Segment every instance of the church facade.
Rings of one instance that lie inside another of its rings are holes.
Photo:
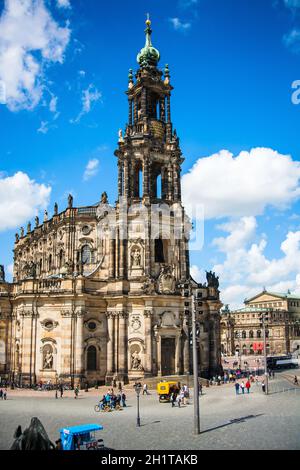
[[[0,372],[3,377],[19,382],[33,384],[41,380],[55,382],[59,380],[74,383],[110,383],[114,379],[122,381],[150,376],[189,374],[192,370],[191,340],[190,342],[192,298],[186,296],[187,290],[195,295],[195,305],[200,334],[198,347],[200,372],[203,377],[219,372],[221,365],[220,340],[220,303],[217,277],[208,272],[206,284],[198,284],[190,277],[189,256],[190,223],[182,205],[180,172],[183,159],[178,137],[171,120],[171,85],[168,65],[163,72],[158,68],[160,55],[151,42],[151,22],[146,20],[146,44],[137,57],[139,67],[135,75],[130,69],[127,93],[128,101],[128,122],[124,133],[119,131],[118,147],[115,153],[118,169],[118,200],[111,206],[104,191],[98,204],[76,208],[70,194],[65,210],[59,211],[56,203],[51,218],[45,210],[42,222],[37,216],[33,227],[30,223],[16,235],[14,250],[14,275],[12,284],[5,282],[4,272],[0,273]]]

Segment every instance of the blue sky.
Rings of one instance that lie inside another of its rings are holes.
[[[75,205],[96,203],[105,189],[112,203],[116,200],[117,174],[116,159],[113,154],[117,144],[118,128],[124,128],[127,117],[126,87],[129,68],[137,69],[136,56],[144,43],[144,24],[146,11],[151,14],[154,44],[161,52],[161,67],[168,62],[174,89],[172,100],[172,118],[178,133],[185,158],[182,171],[185,202],[203,203],[206,216],[204,248],[191,253],[192,273],[201,281],[205,270],[215,269],[220,276],[223,301],[235,306],[264,286],[274,290],[300,290],[300,220],[299,205],[300,105],[292,102],[292,83],[300,79],[300,0],[172,0],[130,1],[112,0],[108,2],[92,0],[0,0],[0,101],[1,152],[0,157],[0,263],[5,265],[9,277],[15,231],[48,207],[50,214],[56,200],[62,210],[67,203],[67,193],[73,192]]]

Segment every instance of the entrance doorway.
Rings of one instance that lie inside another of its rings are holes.
[[[175,338],[162,338],[161,341],[161,368],[162,374],[163,376],[170,375],[175,375]]]

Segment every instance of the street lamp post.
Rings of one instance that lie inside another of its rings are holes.
[[[141,385],[137,384],[136,384],[134,388],[135,388],[137,399],[137,427],[139,427],[141,426],[140,421],[140,412],[139,401],[141,389]]]
[[[199,393],[198,370],[198,360],[197,349],[196,326],[196,303],[194,294],[192,294],[192,334],[193,362],[193,366],[194,388],[194,434],[196,435],[200,434],[200,416],[199,397]]]

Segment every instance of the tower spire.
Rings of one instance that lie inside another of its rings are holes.
[[[147,14],[145,34],[146,36],[145,44],[144,48],[140,51],[137,57],[137,61],[141,67],[141,68],[149,66],[157,66],[160,59],[160,54],[158,50],[152,45],[151,35],[152,33],[150,16],[148,12]]]

